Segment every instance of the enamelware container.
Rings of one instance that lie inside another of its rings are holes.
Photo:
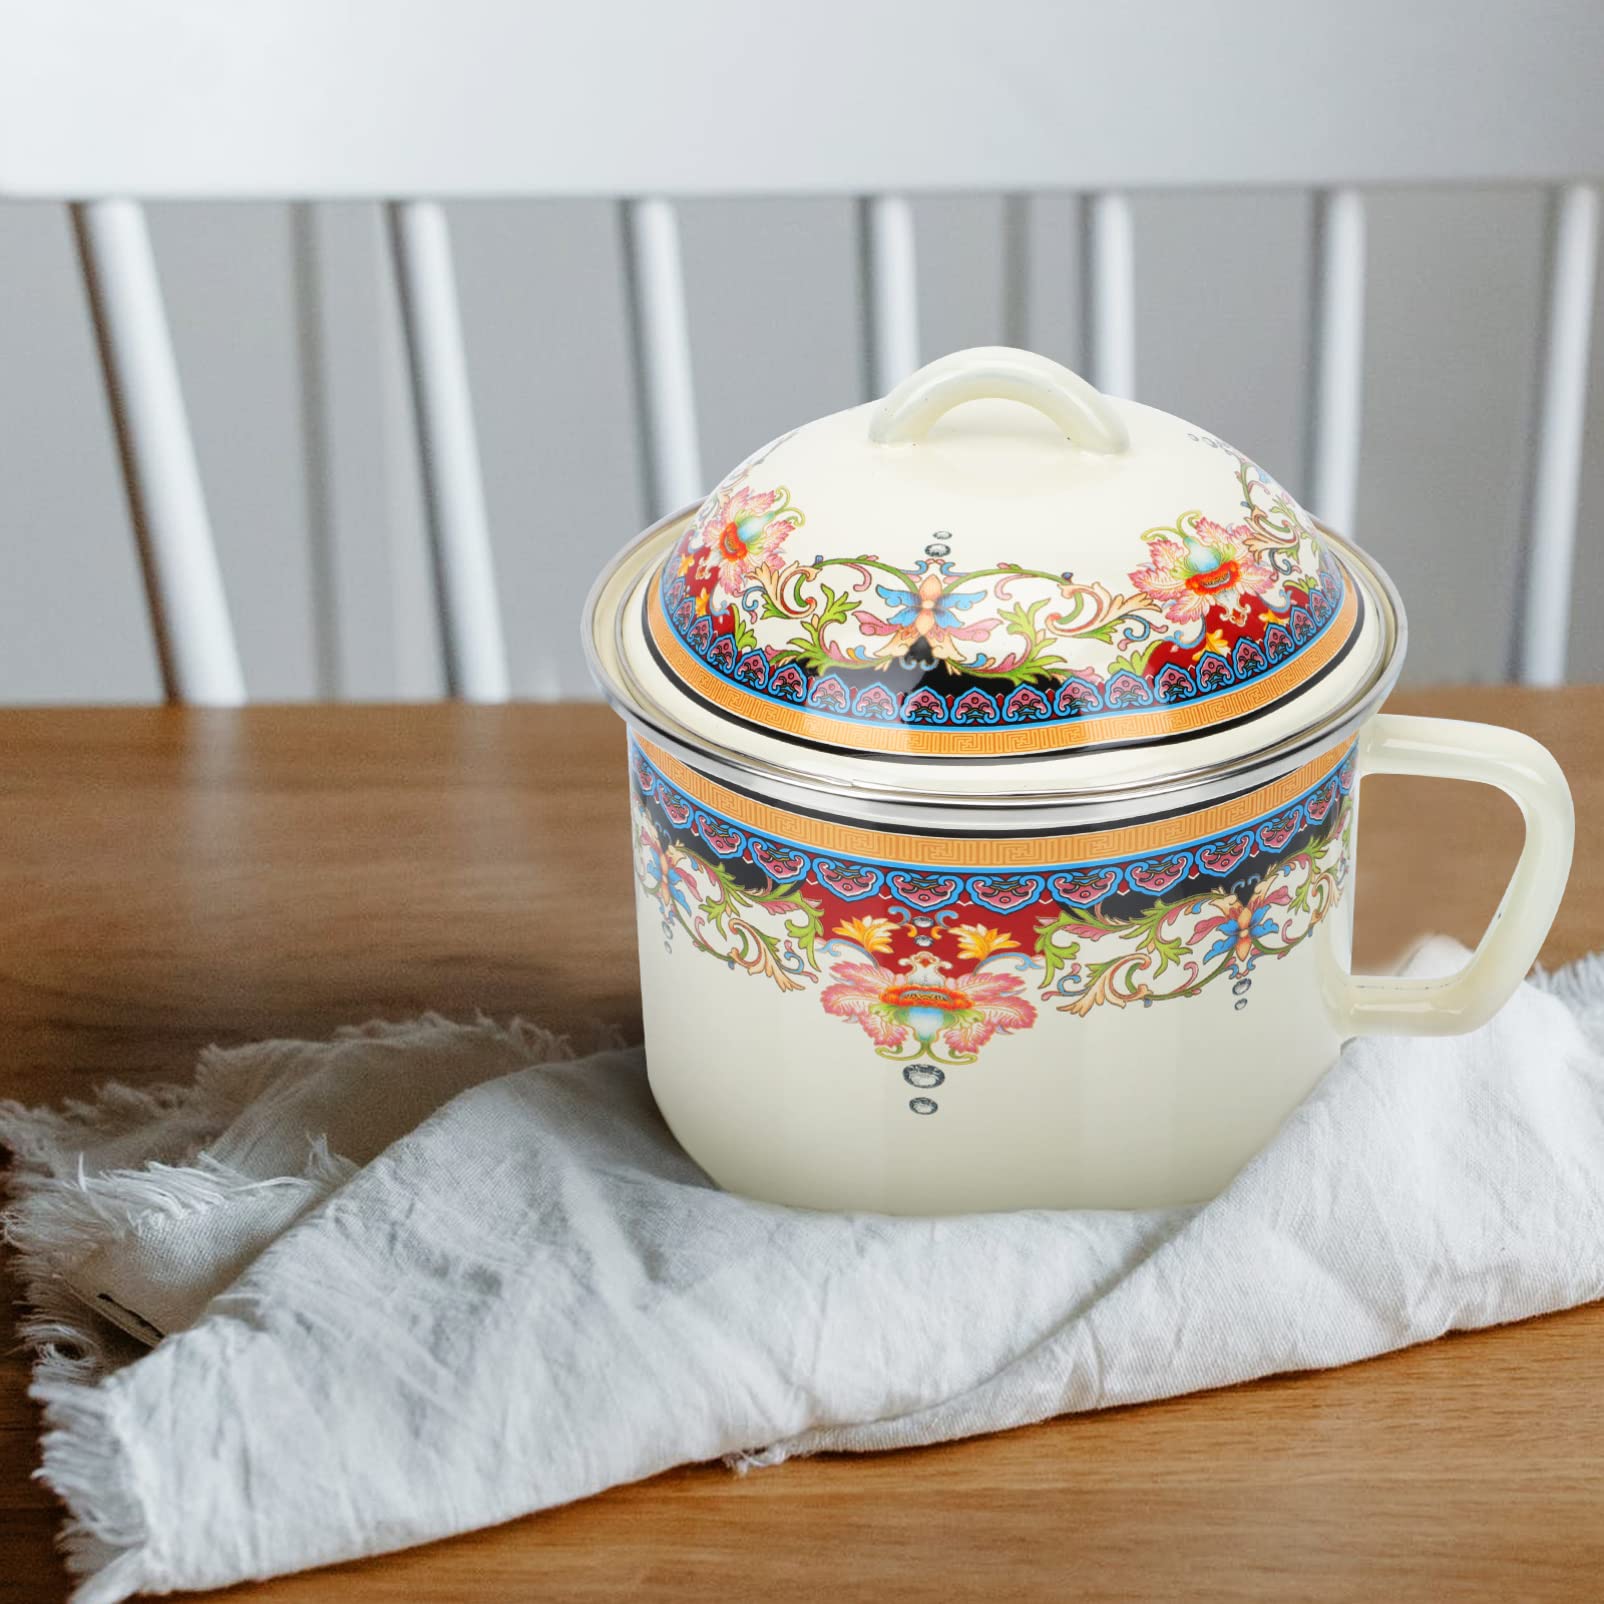
[[[721,1186],[762,1199],[820,1208],[923,1213],[1026,1207],[1147,1207],[1211,1197],[1261,1147],[1356,1034],[1465,1032],[1492,1016],[1536,958],[1569,873],[1573,814],[1564,776],[1544,748],[1507,728],[1378,714],[1404,658],[1405,616],[1376,563],[1310,518],[1266,472],[1210,434],[1155,409],[1106,397],[1060,365],[1025,352],[987,347],[932,362],[883,399],[803,426],[756,452],[702,503],[651,528],[609,566],[587,605],[592,668],[627,725],[647,1064],[655,1097],[678,1140]],[[1509,792],[1526,818],[1525,846],[1497,916],[1463,972],[1430,982],[1350,973],[1352,892],[1362,778],[1387,771],[1483,781]]]

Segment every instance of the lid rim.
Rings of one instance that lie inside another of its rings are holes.
[[[1082,754],[1148,750],[1228,732],[1295,700],[1337,669],[1361,638],[1365,609],[1361,591],[1345,579],[1343,599],[1299,656],[1280,665],[1275,673],[1200,701],[1107,720],[1089,714],[1083,724],[1063,719],[993,729],[931,730],[895,724],[862,726],[880,739],[847,745],[825,737],[838,721],[805,708],[780,707],[787,718],[763,720],[738,710],[743,697],[720,684],[723,701],[698,689],[700,663],[670,661],[669,652],[685,653],[684,643],[665,628],[656,585],[648,580],[641,606],[643,642],[655,665],[672,684],[715,718],[811,751],[888,763],[980,763],[1003,765],[1057,762]],[[940,751],[940,742],[973,742],[987,737],[1007,744],[990,751],[971,745]],[[1179,728],[1176,714],[1196,708],[1207,715],[1206,721]],[[1115,730],[1124,722],[1133,733],[1093,736],[1091,731],[1106,725]],[[1066,726],[1084,738],[1068,744],[1053,732]],[[1150,734],[1134,733],[1144,721],[1158,725]],[[1042,737],[1036,746],[1026,745],[1031,735]],[[1221,714],[1235,702],[1241,712]],[[1276,681],[1285,675],[1289,682],[1277,689]]]
[[[1248,783],[1256,775],[1279,772],[1357,729],[1398,681],[1407,645],[1407,620],[1398,592],[1384,569],[1360,549],[1315,518],[1310,519],[1346,570],[1345,576],[1376,609],[1382,641],[1376,665],[1365,681],[1338,705],[1276,741],[1205,764],[1129,781],[1080,788],[975,794],[921,790],[775,762],[705,738],[647,697],[629,669],[623,638],[627,598],[633,595],[653,546],[698,512],[695,502],[660,519],[605,566],[587,597],[582,632],[587,663],[605,698],[623,718],[693,760],[700,759],[763,784],[836,798],[848,793],[855,805],[871,810],[878,804],[925,813],[1058,812]],[[1073,762],[1077,754],[1060,751],[993,759],[1014,773],[1021,764]],[[952,764],[971,765],[972,758],[919,758],[926,775]],[[609,591],[627,581],[626,597],[600,617]],[[608,666],[597,646],[598,633],[611,640],[617,670]],[[1307,681],[1276,706],[1285,707],[1310,685]],[[1262,710],[1244,716],[1244,726],[1262,715]],[[1088,757],[1108,747],[1088,748]]]

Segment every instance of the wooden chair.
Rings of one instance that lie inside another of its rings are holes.
[[[724,0],[553,8],[511,0],[0,0],[0,197],[55,198],[71,205],[168,697],[198,703],[237,704],[245,694],[141,202],[169,198],[365,198],[384,202],[405,330],[449,689],[465,699],[502,701],[509,691],[444,200],[491,196],[610,196],[622,210],[648,500],[666,510],[704,490],[674,199],[708,194],[858,195],[869,379],[880,392],[920,361],[910,195],[935,190],[1081,192],[1087,374],[1116,394],[1134,391],[1135,308],[1130,193],[1141,187],[1283,186],[1314,190],[1312,397],[1302,494],[1334,526],[1350,527],[1359,468],[1366,186],[1503,181],[1551,185],[1540,402],[1533,444],[1519,678],[1540,685],[1563,679],[1584,420],[1604,127],[1597,105],[1604,13],[1590,0],[1491,0],[1473,9],[1354,0],[1337,9],[1248,0],[1206,7],[822,0],[778,11]],[[782,112],[764,100],[766,85],[806,94]]]

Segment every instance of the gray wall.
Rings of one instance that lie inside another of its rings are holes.
[[[153,233],[250,693],[257,699],[430,697],[441,687],[396,318],[375,207],[190,204],[152,207]],[[1363,467],[1357,534],[1394,572],[1413,617],[1410,675],[1418,681],[1498,681],[1509,665],[1540,303],[1542,198],[1535,190],[1372,194]],[[519,694],[590,694],[576,646],[576,606],[597,566],[642,524],[615,211],[604,203],[469,203],[451,208],[469,353],[515,687]],[[68,226],[59,207],[9,203],[0,212],[0,702],[154,700],[158,682]],[[1309,201],[1298,194],[1145,195],[1137,201],[1138,395],[1218,431],[1295,488],[1300,483],[1308,304]],[[681,211],[705,468],[710,479],[782,428],[862,398],[852,205],[822,201],[688,203]],[[1010,322],[1002,262],[1002,202],[986,197],[936,197],[917,203],[924,350],[1016,339],[1075,361],[1075,201],[1048,195],[1030,201],[1023,319]],[[1604,603],[1604,454],[1596,421],[1589,431],[1570,666],[1573,679],[1604,676],[1604,640],[1581,620]],[[1604,403],[1604,337],[1595,343],[1593,417]]]

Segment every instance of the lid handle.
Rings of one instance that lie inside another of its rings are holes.
[[[870,440],[878,444],[910,444],[922,440],[934,423],[951,409],[972,400],[996,398],[1014,400],[1033,407],[1055,422],[1070,441],[1085,450],[1107,454],[1125,452],[1130,444],[1127,426],[1106,397],[1086,380],[1050,358],[1019,349],[999,346],[966,349],[928,363],[897,385],[875,411],[870,426]]]

